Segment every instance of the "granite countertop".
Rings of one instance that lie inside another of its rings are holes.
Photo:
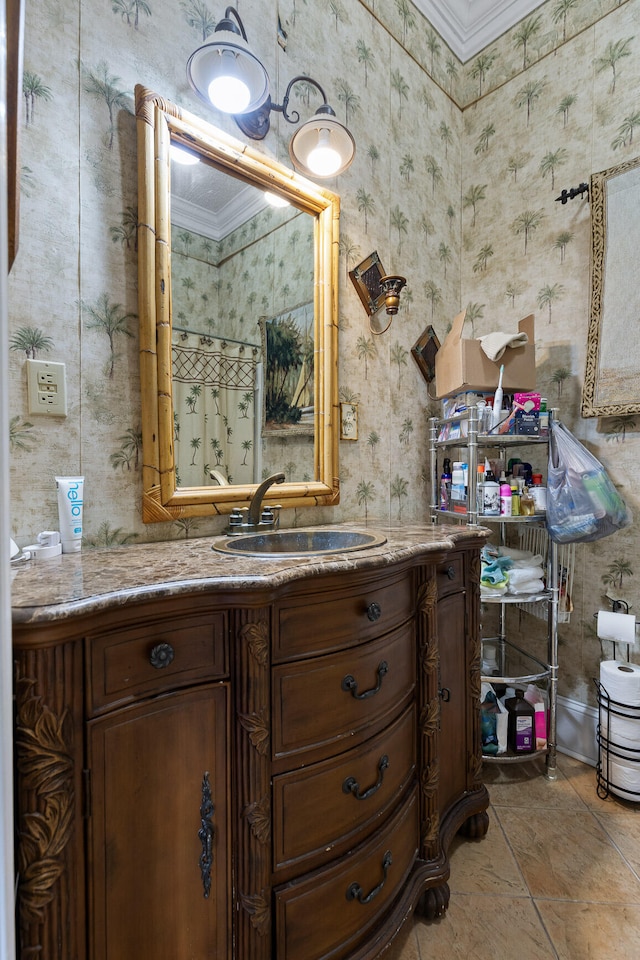
[[[293,580],[349,569],[375,569],[401,559],[455,547],[456,542],[478,539],[480,546],[485,541],[486,530],[456,525],[410,524],[393,526],[345,523],[337,525],[322,525],[323,529],[369,530],[387,537],[384,544],[351,552],[308,556],[235,556],[212,550],[213,543],[224,541],[225,537],[210,537],[86,550],[80,553],[63,555],[50,560],[32,561],[12,566],[12,613],[14,623],[32,623],[63,619],[73,615],[155,598],[210,591],[218,586],[229,590],[280,586]]]

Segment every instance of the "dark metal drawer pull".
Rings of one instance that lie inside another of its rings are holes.
[[[343,691],[348,692],[350,691],[353,697],[360,700],[368,698],[376,694],[381,688],[383,678],[387,673],[389,668],[386,661],[382,661],[379,665],[377,670],[378,680],[376,687],[370,689],[362,693],[357,693],[357,683],[353,675],[347,675],[343,678],[341,686]]]
[[[453,581],[456,577],[456,571],[454,565],[449,565],[446,571],[447,578]]]
[[[367,616],[370,621],[377,621],[380,617],[382,612],[379,603],[373,602],[367,606],[366,610]]]
[[[392,852],[388,850],[384,855],[382,862],[382,867],[384,875],[382,881],[367,894],[363,896],[361,886],[356,882],[352,883],[347,889],[346,894],[346,900],[351,901],[356,899],[363,905],[371,902],[384,887],[387,877],[388,870],[392,863]]]
[[[165,668],[171,664],[174,658],[175,654],[174,648],[169,643],[161,643],[154,646],[150,652],[149,659],[150,663],[154,668],[159,669]]]
[[[213,804],[208,772],[204,773],[202,784],[202,796],[200,810],[201,825],[198,835],[202,845],[202,851],[199,861],[204,894],[204,898],[208,898],[211,890],[211,869],[213,862],[213,843],[215,834],[213,819],[215,808]]]
[[[361,793],[357,780],[352,776],[345,779],[342,789],[345,794],[351,793],[358,800],[365,800],[377,792],[383,782],[384,772],[389,766],[389,759],[387,755],[383,755],[380,759],[378,766],[379,775],[376,783]]]
[[[449,688],[444,687],[439,689],[439,695],[443,702],[450,702],[451,697],[451,693]]]

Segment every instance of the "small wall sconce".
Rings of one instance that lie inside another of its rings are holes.
[[[388,275],[380,278],[380,286],[384,295],[384,300],[387,314],[392,316],[397,314],[400,300],[400,292],[406,284],[406,278],[396,275]]]
[[[376,250],[361,263],[348,273],[365,309],[369,315],[369,325],[371,332],[375,335],[380,335],[387,330],[398,311],[401,291],[406,284],[406,278],[398,275],[390,275],[386,274]],[[382,328],[378,329],[372,324],[372,317],[379,312],[384,305],[387,313],[390,318]]]
[[[355,155],[355,141],[349,130],[339,122],[320,84],[309,76],[297,75],[288,84],[282,104],[273,103],[270,96],[268,74],[260,61],[250,50],[242,21],[236,9],[229,6],[209,39],[192,53],[187,63],[187,77],[193,89],[203,101],[221,111],[231,114],[244,134],[253,139],[264,139],[270,128],[270,111],[280,112],[288,123],[299,123],[300,116],[297,111],[288,112],[290,93],[294,84],[302,82],[318,89],[323,101],[313,117],[302,124],[294,134],[289,145],[289,153],[294,166],[303,173],[319,178],[334,176],[348,168]]]

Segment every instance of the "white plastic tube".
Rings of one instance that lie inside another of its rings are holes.
[[[84,477],[56,477],[60,530],[63,553],[72,553],[81,551],[82,535],[83,497]]]

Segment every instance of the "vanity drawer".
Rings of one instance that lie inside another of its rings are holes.
[[[89,637],[87,643],[90,678],[89,691],[89,710],[94,713],[141,696],[153,695],[195,682],[224,677],[228,671],[226,651],[227,617],[223,612],[164,621],[155,627],[146,625]]]
[[[320,760],[330,746],[340,750],[340,741],[348,741],[346,746],[361,742],[377,731],[392,712],[400,711],[413,693],[416,677],[414,625],[410,623],[381,638],[336,654],[274,666],[272,676],[273,743],[274,759],[289,756],[299,751],[318,751]]]
[[[405,574],[401,577],[378,578],[373,574],[369,583],[364,583],[360,589],[336,590],[326,594],[320,599],[308,596],[300,597],[277,609],[272,655],[273,663],[302,656],[313,656],[349,646],[356,642],[364,642],[390,630],[407,620],[413,613],[412,578]]]
[[[436,566],[436,573],[437,591],[438,597],[443,597],[449,594],[458,592],[464,588],[464,564],[462,555],[458,554],[446,559]]]
[[[275,777],[273,782],[274,868],[284,878],[301,869],[300,861],[310,858],[312,862],[305,869],[325,863],[346,852],[366,836],[366,832],[381,814],[400,798],[415,774],[416,726],[415,707],[411,706],[381,734],[365,742],[342,756],[318,763],[294,772]]]
[[[321,872],[314,872],[298,883],[290,884],[275,890],[276,916],[276,954],[279,960],[316,960],[327,957],[337,960],[350,956],[369,930],[381,921],[385,912],[402,889],[418,854],[419,827],[417,793],[415,788],[398,812],[376,836],[334,867]]]

